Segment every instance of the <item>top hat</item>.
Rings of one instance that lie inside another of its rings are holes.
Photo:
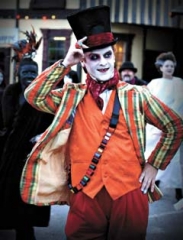
[[[98,6],[90,8],[89,8],[76,13],[69,16],[67,16],[68,21],[75,35],[77,40],[79,40],[86,36],[88,37],[84,43],[84,44],[88,46],[90,48],[83,49],[84,52],[107,47],[116,43],[118,39],[114,39],[114,37],[111,31],[110,16],[110,8],[107,6]]]
[[[135,68],[132,62],[128,61],[127,61],[123,63],[119,69],[119,73],[120,72],[127,69],[132,70],[135,74],[137,72],[137,68]]]

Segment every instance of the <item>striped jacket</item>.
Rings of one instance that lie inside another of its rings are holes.
[[[70,69],[59,66],[57,62],[39,75],[29,86],[24,93],[27,100],[31,105],[39,110],[51,113],[55,115],[53,122],[43,134],[30,153],[23,171],[21,181],[21,193],[22,199],[26,202],[39,205],[56,204],[63,200],[60,193],[61,186],[56,186],[56,182],[64,185],[64,192],[67,179],[67,174],[64,150],[72,125],[74,117],[74,113],[79,103],[85,95],[87,89],[85,84],[69,84],[63,89],[59,89],[53,90],[58,83]],[[128,84],[120,81],[117,87],[117,91],[122,110],[126,121],[129,133],[131,136],[136,154],[142,167],[147,160],[153,166],[158,169],[165,169],[176,152],[183,138],[183,121],[178,115],[152,95],[149,91],[146,86],[137,86]],[[145,123],[150,123],[162,130],[162,134],[161,139],[152,153],[146,161],[144,154],[145,138]],[[52,162],[56,161],[57,175],[61,175],[62,181],[53,176],[49,176],[43,169],[47,164],[47,170]],[[46,194],[48,187],[52,180],[55,187],[51,186],[53,194]],[[150,196],[152,201],[157,199],[156,191],[154,197]],[[48,182],[46,186],[42,183]],[[39,190],[41,192],[38,197]]]

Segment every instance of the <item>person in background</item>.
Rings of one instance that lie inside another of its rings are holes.
[[[2,100],[2,96],[6,85],[5,81],[4,76],[3,66],[0,65],[0,128],[1,130],[3,126],[2,111],[2,103],[1,105]]]
[[[60,82],[57,86],[60,88],[63,88],[64,84],[73,83],[80,83],[80,80],[76,71],[74,70],[70,70],[68,74],[64,76],[64,81]]]
[[[110,8],[106,6],[95,6],[75,13],[67,17],[70,25],[76,37],[77,41],[75,45],[71,45],[64,59],[59,60],[40,74],[25,90],[25,96],[30,105],[42,111],[53,113],[55,117],[49,128],[41,137],[28,156],[21,180],[21,197],[26,202],[34,202],[37,192],[41,193],[41,200],[36,203],[53,204],[63,203],[58,186],[61,182],[60,175],[60,164],[66,171],[68,185],[64,185],[66,193],[70,190],[70,195],[67,202],[70,206],[65,228],[67,240],[82,239],[145,240],[149,210],[148,195],[152,201],[159,199],[160,193],[155,186],[155,178],[159,168],[165,169],[176,152],[181,143],[183,136],[183,121],[176,113],[153,96],[149,91],[146,86],[138,87],[119,80],[119,73],[115,67],[115,57],[113,45],[117,42],[111,31],[110,18]],[[144,154],[145,132],[145,122],[151,123],[163,131],[162,137],[146,162]],[[74,65],[81,63],[86,72],[86,84],[66,84],[63,89],[54,89]],[[52,176],[45,174],[45,170],[51,171],[53,166],[51,159],[57,164]],[[52,191],[48,194],[50,183]],[[42,173],[40,167],[45,168]]]
[[[147,82],[141,79],[140,79],[136,76],[137,70],[137,68],[135,68],[133,63],[129,61],[125,61],[121,66],[119,69],[119,73],[121,77],[121,80],[129,83],[135,85],[147,85]]]
[[[4,67],[0,65],[0,89],[3,90],[4,90],[4,89],[6,85],[4,73]],[[2,91],[1,90],[1,92],[2,92]]]
[[[172,52],[164,52],[157,56],[156,60],[155,65],[158,71],[161,75],[161,77],[156,79],[152,79],[147,86],[151,93],[172,109],[178,113],[181,118],[183,118],[183,79],[174,76],[174,72],[177,64],[175,56]],[[179,148],[175,156],[173,157],[171,162],[165,170],[159,170],[156,179],[156,183],[161,184],[166,188],[175,188],[175,197],[178,201],[183,198],[182,191],[182,185],[183,183],[181,167],[181,152]],[[161,137],[162,131],[158,129],[151,125],[147,124],[146,129],[146,153],[147,160],[150,153],[154,148],[157,143]]]
[[[49,126],[53,119],[53,115],[41,112],[30,106],[25,99],[24,94],[25,88],[35,79],[38,74],[38,66],[37,62],[33,61],[32,56],[31,48],[26,48],[30,51],[27,52],[19,58],[17,54],[15,58],[17,62],[16,72],[17,82],[9,85],[5,88],[2,99],[3,130],[6,130],[6,138],[4,140],[0,164],[0,229],[14,229],[16,233],[16,240],[35,240],[34,227],[46,227],[49,225],[50,215],[50,206],[41,207],[28,204],[21,199],[20,190],[20,178],[25,162],[27,156],[31,150],[34,144],[32,139],[43,131]],[[21,47],[22,39],[14,44]],[[31,42],[27,43],[31,46]]]

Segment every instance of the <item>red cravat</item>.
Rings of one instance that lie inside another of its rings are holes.
[[[103,101],[101,97],[100,99],[100,94],[107,89],[114,89],[116,86],[119,80],[119,74],[117,70],[115,69],[113,78],[110,79],[110,80],[102,82],[98,82],[92,79],[88,73],[87,76],[86,82],[88,90],[92,93],[91,94],[95,100],[98,106],[102,111],[103,107]]]

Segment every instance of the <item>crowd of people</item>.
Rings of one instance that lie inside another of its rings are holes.
[[[6,86],[2,85],[1,96],[1,123],[0,189],[0,229],[16,229],[16,240],[35,240],[34,226],[46,227],[49,225],[51,204],[69,204],[69,209],[65,229],[65,233],[68,240],[81,239],[145,240],[148,223],[149,203],[158,200],[162,197],[161,190],[161,184],[175,189],[175,197],[178,201],[182,199],[182,180],[180,147],[183,139],[183,79],[173,76],[177,62],[173,52],[166,52],[159,55],[155,61],[155,66],[160,74],[160,78],[152,79],[149,83],[136,77],[137,69],[131,61],[124,61],[119,69],[115,69],[115,57],[114,46],[117,41],[111,32],[110,17],[110,8],[106,6],[98,6],[80,11],[67,17],[69,23],[77,40],[75,44],[70,46],[66,56],[38,74],[38,65],[27,52],[20,58],[14,58],[18,63],[16,70],[17,82]],[[80,63],[86,74],[85,83],[81,83],[76,72],[71,67]],[[3,81],[3,73],[0,69],[0,85]]]

